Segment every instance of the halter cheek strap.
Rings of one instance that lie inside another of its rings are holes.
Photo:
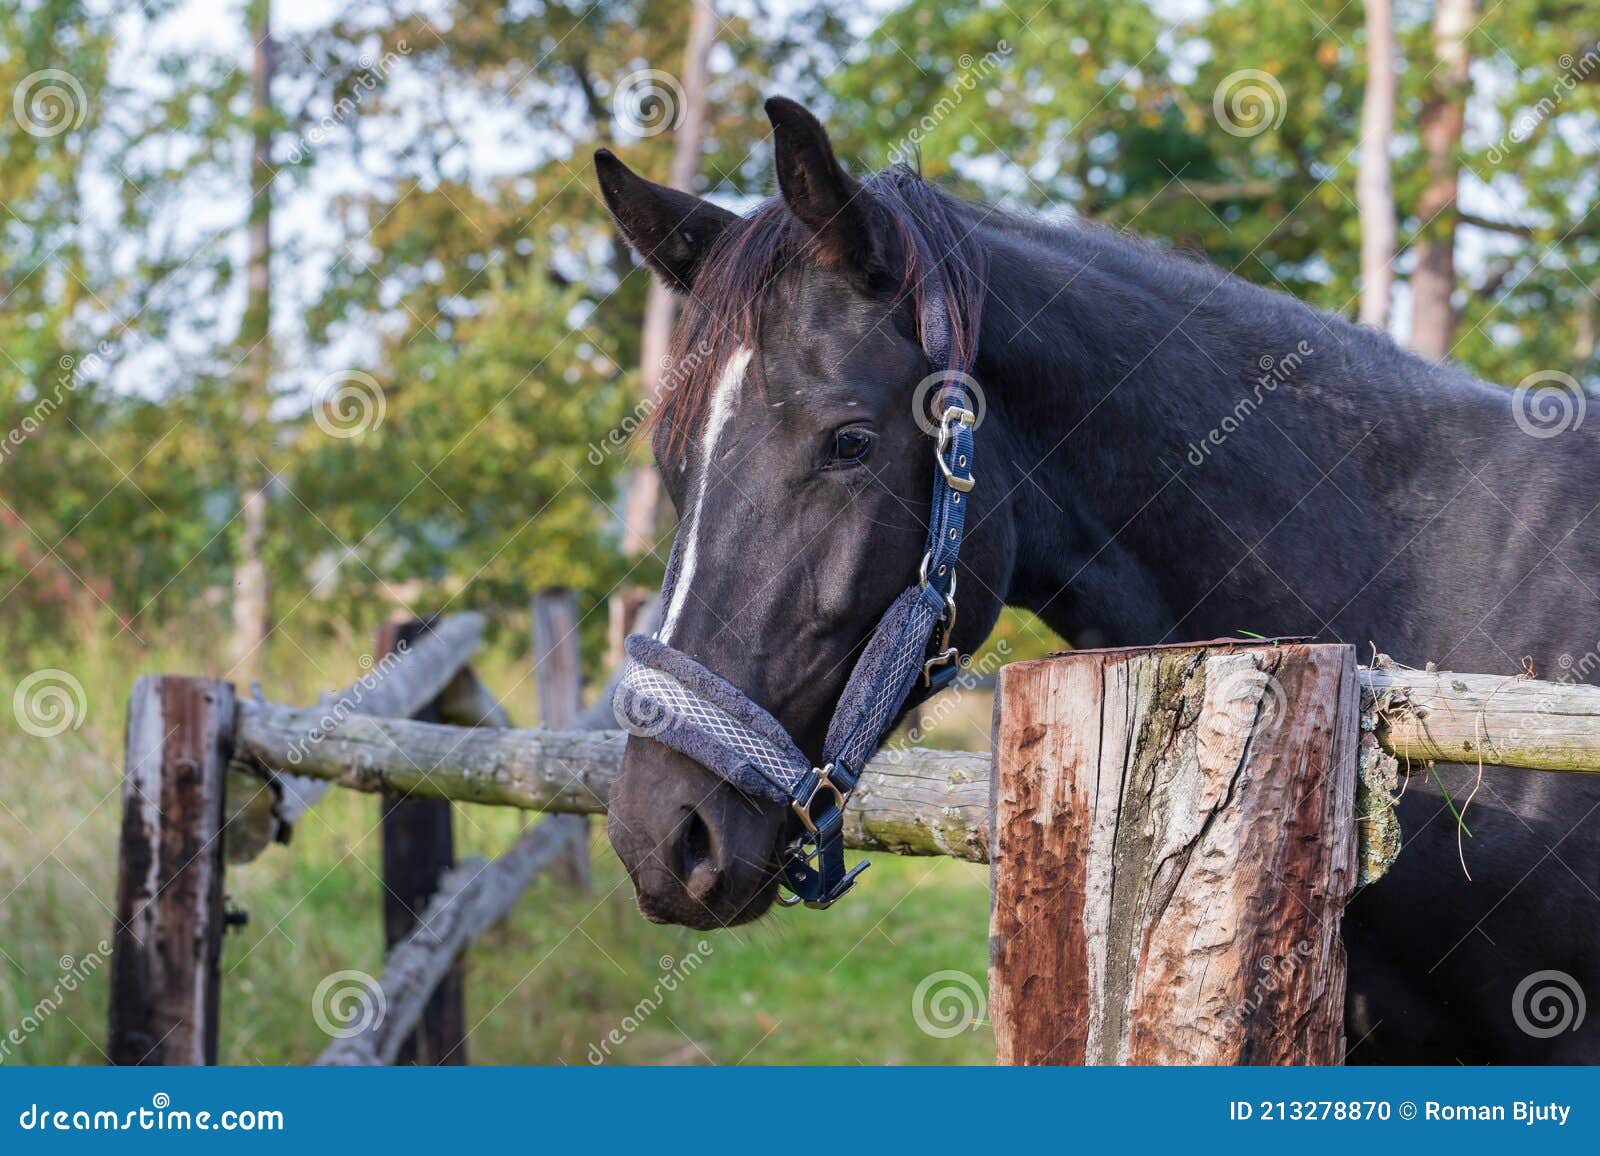
[[[749,795],[791,805],[803,829],[781,854],[782,883],[794,896],[780,903],[825,908],[846,893],[869,862],[845,869],[843,831],[845,807],[865,765],[886,738],[920,678],[930,694],[945,687],[959,672],[960,656],[950,642],[956,614],[956,569],[964,532],[968,495],[973,488],[974,416],[965,376],[953,362],[948,297],[941,281],[923,295],[918,327],[928,360],[945,371],[935,405],[939,418],[932,501],[925,552],[916,582],[900,594],[881,617],[844,688],[824,740],[822,767],[813,766],[775,718],[726,680],[657,638],[634,634],[626,642],[629,661],[612,702],[619,723],[632,734],[652,738],[691,758]],[[662,592],[669,603],[678,573],[679,545],[675,545]]]

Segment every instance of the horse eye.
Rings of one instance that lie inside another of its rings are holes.
[[[874,442],[870,433],[860,430],[845,430],[838,432],[835,436],[833,452],[833,461],[843,463],[853,463],[863,461],[868,455]]]

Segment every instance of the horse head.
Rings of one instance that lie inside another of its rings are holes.
[[[797,103],[769,100],[780,195],[743,218],[691,195],[645,181],[604,150],[595,157],[600,186],[621,235],[683,302],[653,435],[654,458],[679,519],[657,639],[727,682],[779,722],[803,756],[819,767],[828,726],[851,673],[884,613],[918,577],[933,499],[934,398],[942,369],[925,352],[930,292],[949,310],[949,339],[970,365],[984,291],[981,259],[947,199],[906,169],[892,169],[862,182],[845,173],[821,124]],[[754,920],[768,910],[779,891],[781,854],[801,821],[789,805],[742,789],[687,755],[635,730],[610,795],[609,837],[634,883],[641,912],[657,921],[710,929]],[[968,653],[990,632],[1004,601],[1015,547],[1015,531],[1003,513],[1008,486],[998,461],[971,495],[967,542],[959,563],[960,612],[949,644]],[[1004,422],[990,412],[976,436],[992,444]]]

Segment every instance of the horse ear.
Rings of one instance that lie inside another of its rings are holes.
[[[803,106],[787,98],[773,97],[764,104],[775,133],[775,154],[778,182],[782,197],[792,212],[814,231],[818,258],[827,267],[864,274],[873,273],[881,262],[871,214],[871,195],[842,169],[823,125]]]
[[[597,150],[593,159],[601,192],[618,230],[627,242],[669,286],[688,292],[702,261],[724,228],[739,217],[698,197],[647,180],[634,173],[607,149]]]

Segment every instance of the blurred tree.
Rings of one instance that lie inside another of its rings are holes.
[[[273,133],[276,116],[272,93],[275,48],[273,43],[270,0],[250,0],[246,13],[252,60],[250,88],[250,160],[246,175],[248,186],[246,301],[237,343],[240,402],[233,446],[240,495],[237,524],[233,534],[232,633],[229,651],[231,677],[246,685],[254,681],[260,664],[260,651],[268,636],[269,590],[267,569],[262,554],[267,533],[269,466],[264,456],[272,453],[268,411],[273,360],[271,317],[272,211],[274,178]]]
[[[682,0],[516,5],[492,0],[453,0],[429,17],[374,4],[353,6],[332,29],[305,42],[301,85],[320,89],[307,106],[343,110],[339,136],[324,133],[317,148],[347,154],[363,180],[337,198],[342,250],[308,325],[313,342],[332,350],[355,334],[375,339],[355,360],[381,388],[384,423],[335,447],[308,427],[297,443],[292,492],[339,541],[318,541],[311,552],[342,551],[338,580],[352,593],[375,588],[430,610],[459,583],[466,600],[523,603],[528,590],[557,583],[580,588],[588,611],[621,582],[654,583],[664,560],[653,550],[626,562],[619,550],[625,442],[608,434],[633,427],[648,280],[613,233],[595,185],[588,153],[598,142],[626,152],[629,163],[656,180],[671,180],[674,110],[685,109],[681,67],[690,31]],[[793,30],[754,11],[715,22],[716,52],[710,53],[701,144],[678,163],[681,170],[699,156],[702,188],[736,200],[764,188],[769,176],[755,149],[768,135],[756,111],[777,59],[807,60],[783,74],[788,91],[815,92],[842,27],[825,4]],[[302,571],[311,561],[302,542],[280,565]],[[604,621],[584,625],[598,642]]]
[[[1457,203],[1461,147],[1470,82],[1468,40],[1474,17],[1474,0],[1435,0],[1432,24],[1433,53],[1425,82],[1427,91],[1420,122],[1428,178],[1416,205],[1420,221],[1412,279],[1412,348],[1426,359],[1443,360],[1450,352],[1455,325]]]
[[[1394,127],[1397,85],[1392,0],[1367,0],[1365,7],[1366,38],[1365,51],[1366,74],[1358,155],[1357,196],[1361,235],[1361,274],[1359,319],[1364,324],[1386,330],[1390,315],[1397,229],[1390,160]]]
[[[172,5],[152,2],[137,12],[72,0],[0,0],[0,80],[8,123],[0,138],[0,201],[5,207],[0,268],[0,399],[7,429],[0,444],[0,627],[10,637],[59,630],[63,613],[88,638],[109,622],[142,630],[141,612],[177,584],[192,596],[194,580],[215,576],[206,542],[222,522],[211,523],[202,498],[218,481],[215,447],[180,432],[199,413],[182,371],[200,366],[211,348],[191,339],[211,324],[228,261],[204,231],[184,224],[184,209],[199,180],[217,165],[215,146],[236,83],[205,52],[151,52],[138,73],[118,66],[118,39],[164,17]]]
[[[634,569],[619,550],[623,433],[634,424],[647,278],[614,237],[592,183],[588,150],[607,143],[652,180],[670,180],[675,138],[635,96],[683,61],[690,31],[682,0],[351,2],[331,25],[279,37],[273,119],[251,113],[248,57],[234,43],[209,51],[174,33],[188,9],[174,0],[118,8],[106,0],[0,0],[0,93],[10,94],[0,146],[0,393],[8,431],[0,446],[0,631],[54,630],[65,613],[87,631],[109,619],[145,636],[172,618],[222,625],[238,556],[235,514],[259,491],[271,526],[262,550],[278,621],[350,620],[398,599],[426,613],[452,598],[520,605],[529,587],[577,584],[592,608],[619,582],[652,583],[659,561],[648,552]],[[798,11],[743,5],[716,25],[698,189],[740,209],[772,187],[761,98],[777,90],[817,105],[860,170],[919,153],[925,172],[962,193],[1145,233],[1327,308],[1357,314],[1364,238],[1355,204],[1371,13],[1330,0],[1217,0],[1181,10],[1147,1],[1051,0],[1034,13],[908,0],[853,43],[840,5]],[[1600,0],[1537,0],[1489,6],[1461,34],[1468,60],[1462,132],[1445,153],[1423,137],[1439,97],[1434,0],[1392,3],[1398,86],[1391,150],[1396,324],[1415,311],[1418,283],[1458,313],[1447,352],[1487,379],[1513,384],[1536,370],[1561,369],[1594,389],[1600,254]],[[241,190],[263,122],[275,133],[270,326],[248,288],[250,211]],[[1429,289],[1440,222],[1456,231],[1445,297]],[[244,353],[270,335],[271,389]],[[1458,191],[1440,214],[1428,198],[1453,173]]]
[[[1600,275],[1600,2],[1592,0],[1530,0],[1511,11],[1488,5],[1469,39],[1474,87],[1459,159],[1462,189],[1458,213],[1462,250],[1473,263],[1458,287],[1459,314],[1449,354],[1489,380],[1512,384],[1541,369],[1567,372],[1594,392],[1600,385],[1591,335]]]

